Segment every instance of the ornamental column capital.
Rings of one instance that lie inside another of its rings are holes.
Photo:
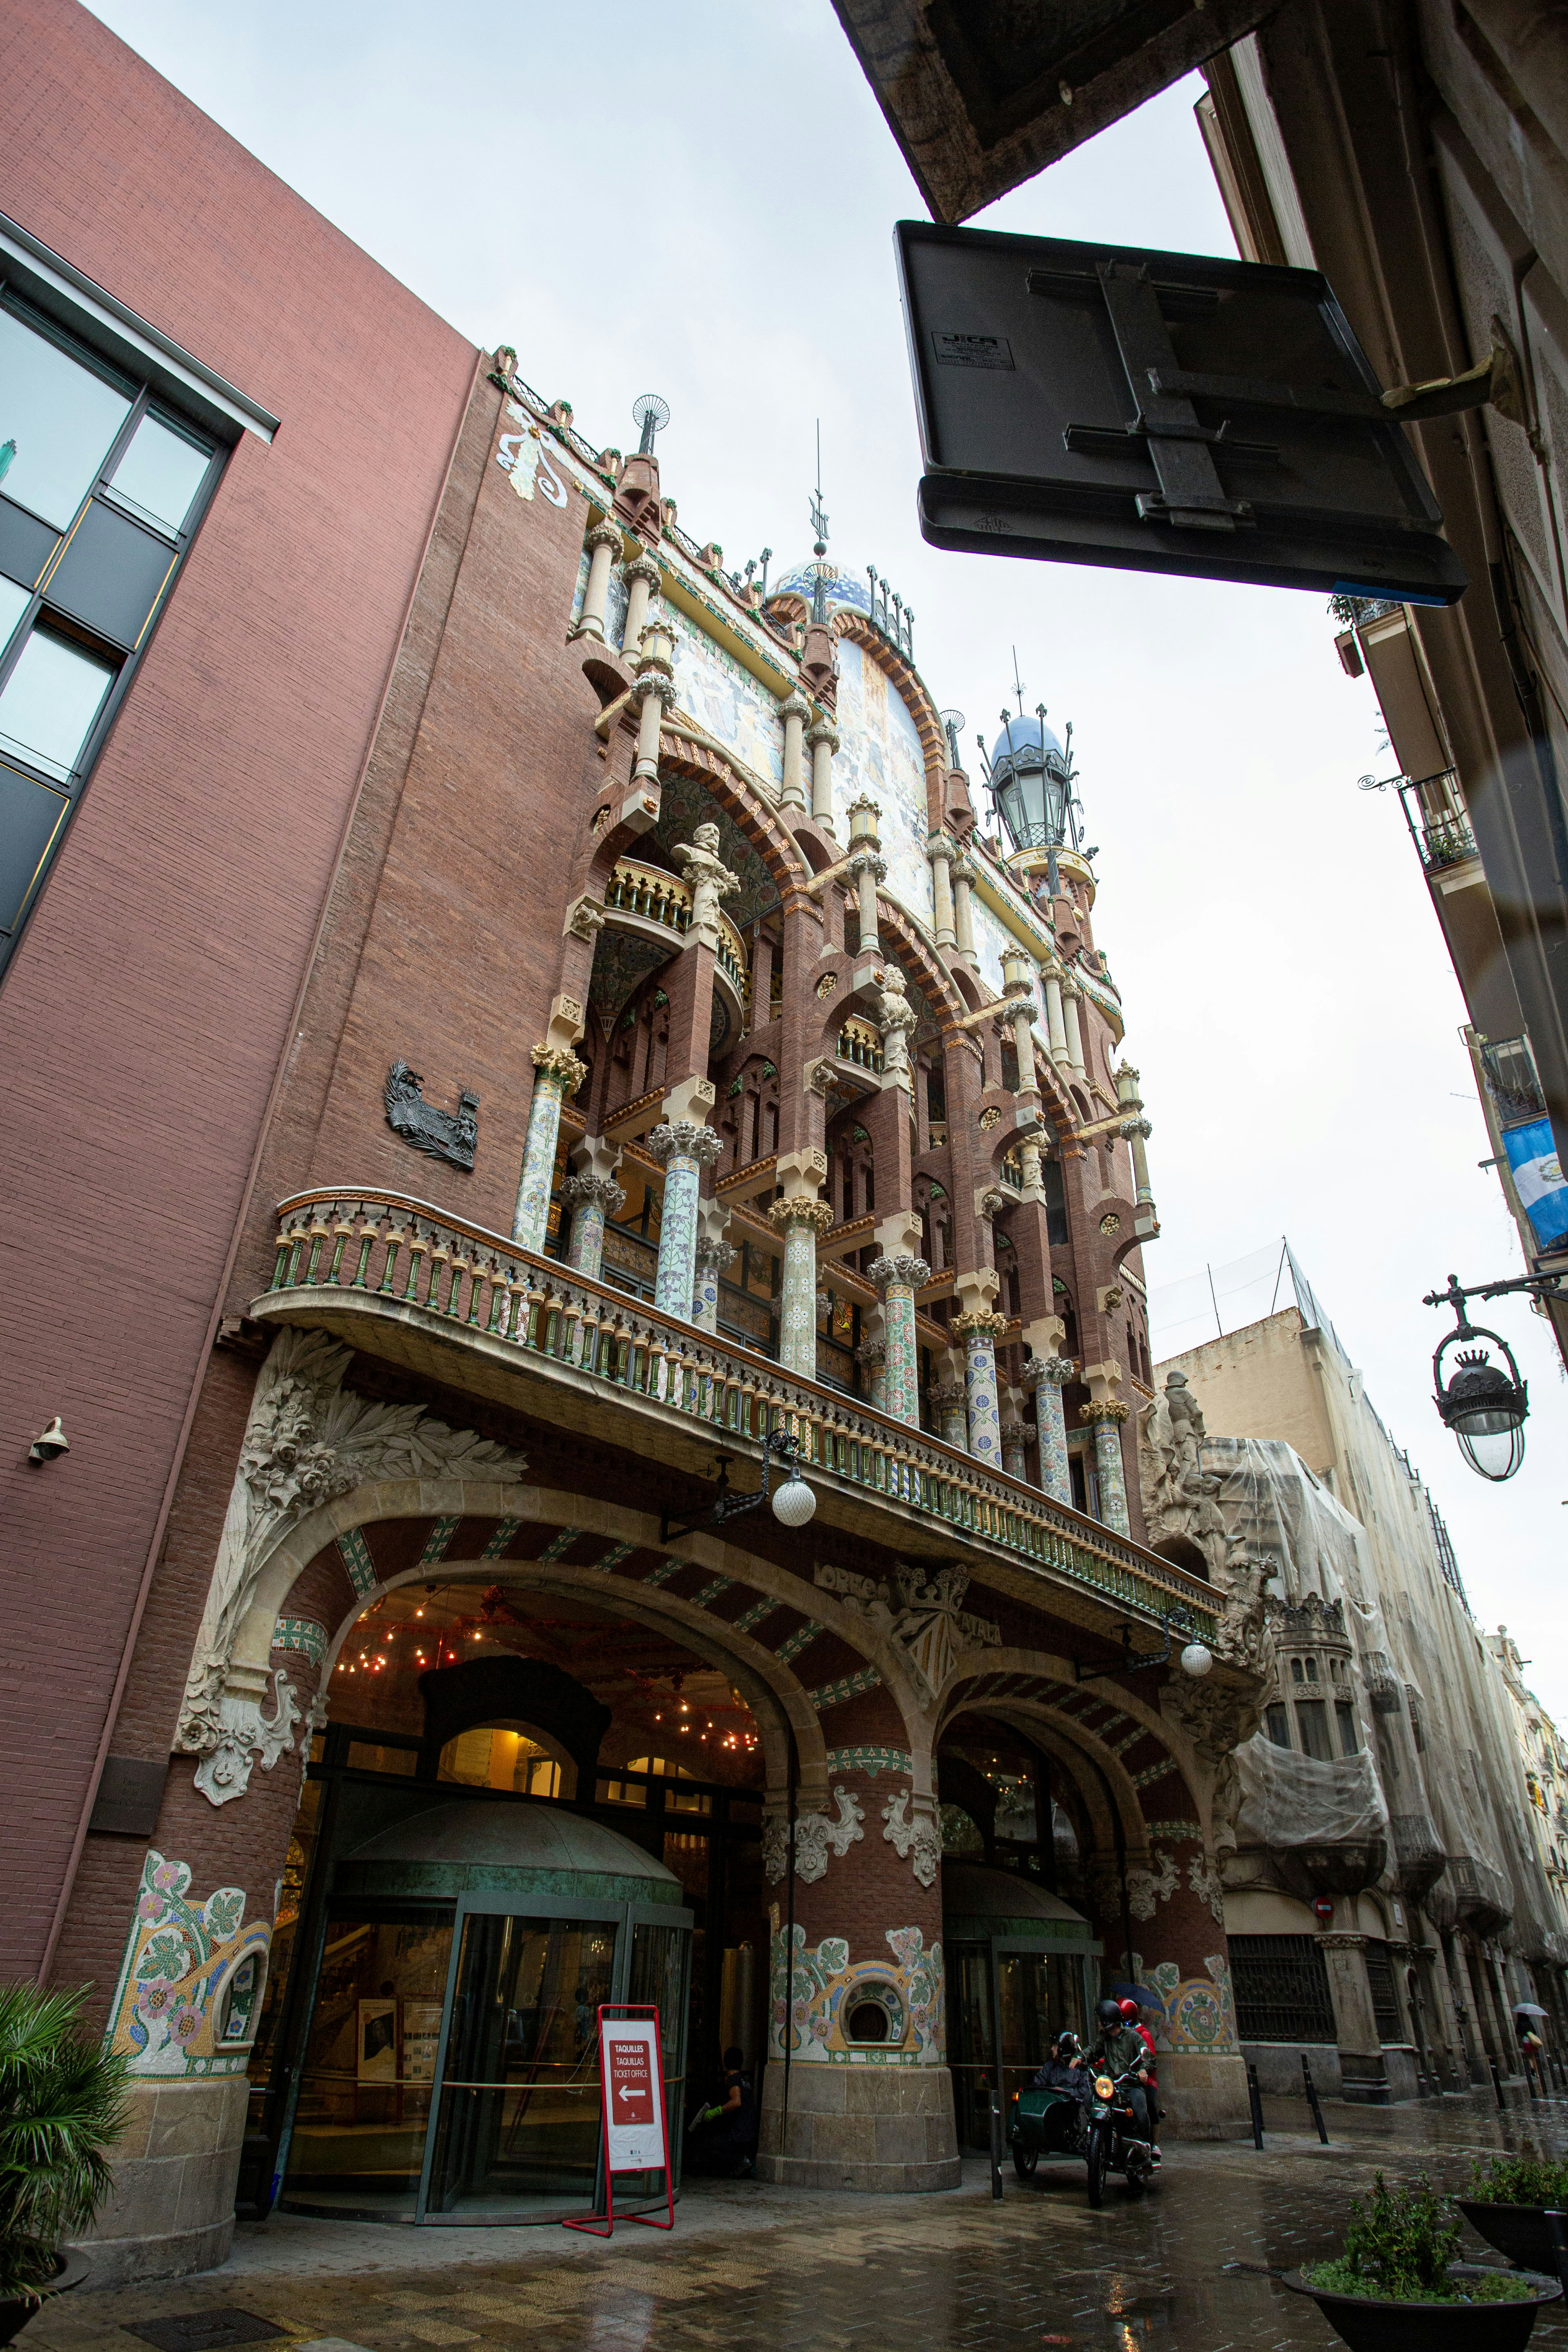
[[[1069,969],[1063,967],[1059,976],[1061,992],[1064,997],[1078,1000],[1082,998],[1084,991]]]
[[[1146,1141],[1151,1138],[1152,1131],[1152,1123],[1145,1116],[1123,1121],[1117,1132],[1123,1138],[1130,1140],[1135,1136]]]
[[[805,740],[814,749],[820,744],[826,744],[830,751],[836,752],[840,747],[840,738],[833,720],[825,714],[820,714],[806,730]]]
[[[867,1369],[875,1370],[885,1365],[887,1354],[886,1341],[879,1339],[868,1339],[861,1343],[855,1350],[856,1360]]]
[[[1073,1379],[1076,1367],[1073,1360],[1058,1354],[1043,1358],[1034,1357],[1023,1365],[1021,1377],[1023,1387],[1034,1391],[1044,1383],[1060,1388]]]
[[[868,1277],[881,1294],[895,1285],[907,1285],[918,1291],[931,1280],[931,1270],[927,1262],[916,1255],[900,1253],[894,1255],[883,1255],[876,1259],[867,1270]]]
[[[695,1247],[696,1264],[710,1269],[717,1275],[722,1275],[727,1272],[739,1254],[736,1246],[723,1240],[699,1236]]]
[[[652,592],[659,588],[662,577],[658,564],[646,551],[641,551],[626,562],[623,568],[623,575],[627,582],[645,581]]]
[[[1112,1398],[1104,1398],[1085,1402],[1079,1409],[1079,1417],[1086,1424],[1105,1422],[1124,1423],[1130,1419],[1131,1409],[1126,1403]]]
[[[810,718],[813,707],[809,699],[797,686],[792,688],[788,695],[784,698],[779,706],[779,716],[781,719],[798,719],[804,721]]]
[[[834,1210],[829,1202],[802,1196],[779,1200],[772,1203],[767,1213],[770,1223],[781,1232],[792,1225],[809,1225],[817,1238],[825,1234],[836,1222]]]
[[[531,1048],[531,1059],[539,1075],[557,1079],[567,1093],[574,1094],[588,1076],[587,1066],[567,1048],[542,1041]]]
[[[562,1197],[572,1206],[599,1206],[610,1219],[617,1215],[626,1200],[626,1192],[614,1178],[586,1172],[569,1175],[562,1185]]]
[[[889,870],[885,860],[875,850],[860,850],[847,861],[847,871],[858,880],[868,871],[871,873],[879,886],[886,880]]]
[[[646,1139],[647,1149],[661,1164],[667,1164],[672,1158],[682,1157],[693,1160],[702,1166],[710,1166],[718,1160],[722,1149],[722,1139],[710,1127],[688,1120],[679,1119],[656,1126]]]
[[[651,657],[644,656],[638,667],[638,673],[630,689],[631,698],[640,705],[656,696],[666,709],[672,708],[676,699],[676,688],[672,674],[663,666]]]
[[[951,836],[941,831],[929,836],[925,845],[925,854],[928,860],[945,859],[951,864],[959,856],[957,846]]]
[[[591,551],[605,545],[610,547],[618,552],[624,545],[622,530],[607,514],[595,521],[585,533],[584,543]]]
[[[950,1332],[966,1339],[971,1338],[998,1339],[1007,1329],[1007,1318],[985,1308],[977,1308],[951,1317],[947,1327]]]

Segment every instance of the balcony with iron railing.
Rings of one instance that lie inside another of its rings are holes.
[[[1399,791],[1402,806],[1425,871],[1431,874],[1478,857],[1479,853],[1468,814],[1461,805],[1458,773],[1450,770],[1415,782],[1401,782]]]
[[[282,1202],[273,1282],[249,1310],[257,1322],[321,1328],[353,1348],[446,1385],[635,1452],[641,1447],[672,1468],[709,1476],[716,1441],[732,1451],[784,1429],[798,1443],[802,1467],[817,1491],[821,1522],[847,1535],[931,1554],[961,1543],[1058,1588],[1070,1614],[1080,1619],[1088,1600],[1158,1622],[1176,1612],[1206,1642],[1215,1635],[1215,1596],[1204,1581],[1016,1479],[821,1382],[802,1379],[724,1334],[711,1334],[412,1197],[335,1190],[298,1193]]]

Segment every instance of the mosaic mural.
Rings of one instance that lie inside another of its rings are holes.
[[[221,1887],[202,1901],[190,1897],[191,1866],[149,1850],[106,2037],[107,2047],[127,2057],[132,2075],[186,2077],[244,2073],[258,2019],[271,1928],[260,1921],[243,1926],[246,1895],[239,1887]]]
[[[705,634],[679,609],[667,602],[659,609],[675,639],[673,660],[678,706],[715,739],[729,747],[754,772],[781,788],[783,774],[783,730],[775,698],[739,662]]]
[[[1227,1959],[1211,1955],[1204,1960],[1208,1978],[1183,1979],[1177,1963],[1166,1960],[1145,1973],[1144,1980],[1160,1995],[1165,2010],[1165,2028],[1155,2039],[1174,2052],[1189,2052],[1205,2055],[1232,2053],[1237,2049],[1233,1996]]]
[[[925,1947],[922,1931],[916,1926],[884,1931],[893,1963],[877,1958],[850,1962],[847,1938],[825,1937],[816,1947],[806,1946],[804,1928],[796,1922],[785,1932],[777,1905],[771,1906],[770,2053],[783,2059],[786,2031],[791,2057],[822,2063],[883,2065],[945,2064],[945,1996],[942,1946]],[[879,2005],[888,2020],[886,2040],[851,2043],[845,2028],[849,2016],[865,2000]],[[793,1969],[789,1964],[789,1941],[794,1943]]]
[[[847,639],[838,644],[839,681],[836,718],[841,743],[833,763],[835,804],[841,819],[854,801],[865,794],[879,803],[881,852],[889,867],[887,890],[930,928],[934,922],[933,881],[924,848],[929,835],[924,753],[910,710],[880,668],[857,642]]]

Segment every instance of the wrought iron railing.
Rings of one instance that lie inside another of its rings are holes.
[[[1425,870],[1429,874],[1476,857],[1479,853],[1469,818],[1462,807],[1458,772],[1448,770],[1415,782],[1404,781],[1399,783],[1401,804]]]
[[[1177,1612],[1206,1641],[1216,1633],[1214,1595],[1201,1580],[1018,1481],[849,1397],[786,1372],[760,1354],[673,1318],[416,1199],[392,1193],[312,1190],[282,1202],[273,1281],[251,1311],[261,1321],[355,1315],[368,1339],[376,1317],[463,1341],[547,1378],[558,1372],[601,1389],[605,1397],[636,1398],[690,1424],[760,1443],[770,1431],[788,1430],[808,1474],[918,1514],[938,1527],[1092,1591],[1112,1605],[1160,1620]]]

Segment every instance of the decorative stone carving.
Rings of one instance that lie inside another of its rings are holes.
[[[1115,1398],[1101,1398],[1089,1401],[1079,1407],[1079,1419],[1087,1423],[1124,1423],[1131,1416],[1131,1408],[1124,1402]]]
[[[840,1785],[833,1792],[838,1809],[837,1820],[819,1812],[798,1813],[795,1826],[795,1876],[804,1884],[816,1884],[826,1875],[829,1853],[842,1859],[852,1843],[863,1840],[865,1811],[858,1797]],[[787,1820],[773,1814],[764,1822],[762,1844],[764,1873],[772,1884],[780,1883],[787,1873],[789,1833]]]
[[[838,1090],[839,1081],[833,1056],[822,1056],[806,1066],[803,1074],[803,1083],[805,1091],[816,1094],[826,1101]]]
[[[831,1229],[835,1222],[835,1212],[829,1202],[803,1196],[774,1201],[767,1212],[769,1223],[781,1232],[792,1225],[810,1226],[818,1240]]]
[[[719,825],[710,822],[697,825],[689,845],[676,845],[671,853],[692,893],[692,911],[688,938],[698,938],[715,947],[720,936],[721,899],[735,895],[741,887],[739,878],[724,866],[717,854],[720,837]]]
[[[727,1273],[739,1254],[736,1246],[722,1240],[699,1236],[695,1247],[696,1265],[700,1268],[710,1269],[717,1276]]]
[[[605,926],[605,914],[603,907],[584,895],[578,898],[569,910],[563,928],[565,933],[586,942],[591,941]]]
[[[321,1332],[289,1328],[280,1331],[258,1376],[190,1670],[174,1746],[185,1752],[212,1754],[229,1734],[221,1706],[234,1643],[267,1559],[288,1531],[310,1511],[367,1481],[446,1478],[481,1472],[487,1480],[521,1480],[527,1468],[526,1458],[469,1431],[456,1431],[429,1416],[424,1407],[367,1401],[343,1391],[341,1383],[353,1352]]]
[[[458,1111],[448,1112],[426,1103],[422,1094],[423,1077],[401,1058],[390,1066],[384,1088],[385,1114],[389,1125],[416,1150],[469,1171],[474,1164],[479,1097],[466,1088],[460,1093]]]
[[[993,1105],[988,1107],[979,1115],[978,1125],[982,1131],[988,1132],[994,1131],[1000,1122],[1001,1113],[998,1106]]]
[[[1201,1854],[1190,1857],[1187,1866],[1187,1877],[1190,1891],[1206,1905],[1216,1922],[1223,1927],[1225,1920],[1225,1906],[1223,1884],[1219,1874],[1206,1856]]]
[[[999,1188],[986,1188],[978,1195],[975,1204],[977,1214],[989,1223],[997,1215],[1009,1205],[1006,1196]]]
[[[1059,1355],[1046,1358],[1033,1357],[1022,1367],[1022,1386],[1032,1391],[1037,1390],[1042,1381],[1059,1387],[1072,1381],[1075,1371],[1075,1360]]]
[[[916,1880],[928,1889],[934,1882],[941,1864],[941,1838],[933,1822],[924,1818],[910,1821],[907,1814],[913,1790],[906,1789],[890,1797],[881,1811],[884,1841],[892,1843],[900,1860],[910,1858]]]
[[[954,1336],[965,1339],[972,1337],[998,1340],[1007,1330],[1007,1318],[983,1307],[954,1315],[949,1319],[948,1329]]]
[[[931,1280],[931,1268],[925,1261],[912,1255],[900,1254],[877,1257],[867,1271],[868,1277],[882,1294],[892,1285],[908,1285],[917,1292]]]
[[[955,1563],[933,1570],[899,1563],[892,1585],[831,1563],[820,1563],[814,1571],[816,1587],[832,1591],[885,1638],[903,1658],[922,1697],[934,1704],[962,1655],[969,1648],[1001,1646],[1001,1632],[997,1623],[962,1610],[969,1572]]]
[[[1132,1919],[1142,1921],[1153,1917],[1157,1903],[1167,1903],[1178,1890],[1180,1882],[1173,1857],[1166,1853],[1152,1859],[1155,1864],[1154,1868],[1131,1867],[1127,1873],[1128,1907]]]
[[[909,1040],[919,1024],[919,1015],[907,998],[905,978],[899,967],[889,964],[882,971],[878,1016],[883,1040],[884,1076],[897,1083],[909,1084]]]
[[[531,1058],[538,1073],[559,1081],[563,1096],[568,1098],[575,1095],[588,1075],[587,1066],[569,1048],[545,1041],[535,1045],[531,1052]]]
[[[816,986],[815,993],[819,1000],[826,1000],[836,993],[838,986],[838,976],[830,971],[820,977]]]
[[[646,1139],[647,1150],[662,1164],[676,1157],[690,1159],[702,1166],[712,1166],[722,1150],[722,1139],[707,1125],[686,1120],[659,1124],[650,1131]]]
[[[274,1713],[270,1720],[264,1720],[258,1698],[225,1692],[219,1704],[223,1736],[216,1747],[205,1756],[194,1777],[195,1786],[215,1807],[245,1794],[255,1763],[270,1771],[292,1742],[301,1714],[298,1693],[281,1667],[273,1670]]]
[[[597,1206],[609,1219],[617,1216],[626,1199],[625,1191],[613,1177],[584,1173],[568,1175],[561,1186],[562,1198],[570,1207]]]

